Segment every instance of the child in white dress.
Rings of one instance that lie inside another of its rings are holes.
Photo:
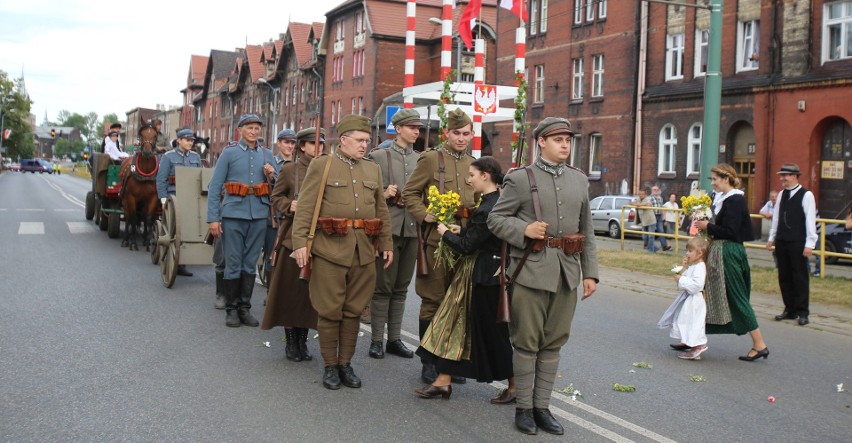
[[[669,345],[674,349],[682,351],[677,357],[684,359],[700,359],[700,355],[708,349],[705,330],[706,305],[703,293],[706,276],[706,268],[705,261],[709,246],[709,241],[701,236],[690,239],[687,245],[687,252],[683,259],[684,270],[673,278],[677,281],[680,293],[658,323],[659,329],[671,327],[670,337],[680,340],[680,343]]]

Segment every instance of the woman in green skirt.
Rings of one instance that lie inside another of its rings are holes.
[[[739,360],[752,361],[762,358],[768,358],[769,351],[760,331],[755,315],[750,303],[751,278],[749,265],[743,242],[754,240],[750,215],[743,191],[738,189],[741,183],[734,168],[727,164],[719,164],[711,169],[711,184],[716,194],[713,205],[714,221],[702,220],[695,221],[697,228],[705,232],[713,239],[708,256],[708,272],[705,290],[707,297],[707,305],[706,334],[749,334],[753,342],[752,348],[747,355],[739,356]]]

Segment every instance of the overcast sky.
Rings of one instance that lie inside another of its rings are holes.
[[[19,78],[23,69],[27,90],[34,103],[32,109],[38,125],[42,123],[46,111],[49,120],[54,120],[61,109],[83,114],[93,111],[101,117],[112,112],[124,120],[126,112],[136,107],[155,108],[156,104],[181,105],[180,89],[185,88],[191,54],[208,56],[211,49],[230,50],[250,44],[259,44],[286,31],[288,22],[324,22],[324,14],[344,0],[263,0],[228,2],[214,2],[191,0],[142,0],[136,1],[110,0],[0,0],[0,68],[12,78]]]

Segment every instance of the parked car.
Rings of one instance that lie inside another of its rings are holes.
[[[829,225],[826,225],[826,251],[829,252],[852,254],[852,230],[847,229],[842,225],[833,224]],[[841,258],[835,257],[826,257],[825,259],[826,263],[831,264],[836,263]]]
[[[631,203],[638,196],[612,195],[596,197],[590,201],[590,207],[592,215],[593,225],[595,232],[604,232],[613,238],[620,238],[622,226],[621,228],[622,207]],[[635,210],[631,208],[625,212],[625,222],[628,229],[642,231],[641,226],[637,224],[637,219]]]
[[[16,172],[20,171],[20,164],[18,163],[11,163],[8,170]]]
[[[33,173],[37,172],[42,173],[46,172],[50,174],[54,173],[52,165],[48,162],[44,160],[38,159],[26,159],[21,161],[21,166],[20,168],[21,172],[29,172]]]

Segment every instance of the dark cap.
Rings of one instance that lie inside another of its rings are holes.
[[[244,125],[252,123],[256,123],[262,125],[264,125],[260,117],[254,114],[244,114],[239,118],[238,123],[238,127],[242,127]]]
[[[778,174],[784,174],[800,176],[801,172],[799,166],[794,163],[785,163],[777,173]]]
[[[294,140],[298,137],[296,137],[296,132],[291,129],[284,129],[277,134],[277,139],[280,140],[284,139],[287,140]]]
[[[298,142],[305,141],[309,141],[313,142],[316,138],[316,127],[310,127],[301,130],[296,134],[296,138]],[[320,141],[325,143],[325,131],[321,127],[320,132]]]
[[[573,136],[575,132],[571,129],[571,124],[567,119],[555,117],[547,117],[540,122],[533,131],[533,136],[535,140],[541,137],[547,137],[551,135],[563,133]]]
[[[110,125],[110,129],[119,128],[119,130],[122,126],[121,123],[117,122],[115,122]]]
[[[337,133],[341,135],[351,131],[360,131],[370,133],[372,129],[370,125],[370,119],[364,116],[349,114],[341,118],[337,125]]]
[[[459,108],[455,109],[447,114],[447,129],[452,130],[461,128],[471,124],[472,122],[469,116],[463,111]]]
[[[178,139],[183,138],[189,138],[194,139],[195,135],[191,129],[181,129],[181,130],[177,132],[176,136]]]
[[[401,109],[393,115],[391,119],[391,124],[394,126],[401,126],[405,125],[412,126],[423,126],[423,123],[421,122],[419,113],[413,109]]]
[[[119,132],[115,131],[110,131],[107,136],[110,137],[114,135],[117,136],[119,135]]]

